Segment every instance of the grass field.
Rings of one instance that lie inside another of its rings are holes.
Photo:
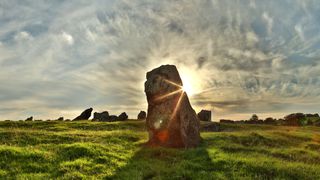
[[[221,125],[222,132],[201,132],[203,140],[199,148],[186,150],[182,149],[148,148],[142,145],[147,141],[147,134],[144,127],[144,121],[133,121],[106,123],[93,122],[0,122],[0,179],[320,179],[320,127],[293,127],[258,125]]]

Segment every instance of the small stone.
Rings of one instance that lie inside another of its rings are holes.
[[[25,120],[26,121],[33,121],[33,116],[30,117]]]
[[[140,112],[137,117],[138,120],[145,120],[147,116],[147,113],[144,111],[140,111]]]

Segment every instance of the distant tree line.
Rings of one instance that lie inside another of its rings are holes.
[[[246,124],[258,124],[277,125],[296,126],[305,126],[307,125],[320,126],[320,119],[319,114],[311,114],[297,113],[293,113],[288,115],[283,118],[277,119],[270,117],[267,118],[263,120],[261,119],[259,119],[258,115],[254,114],[252,116],[249,120],[242,120],[238,121],[223,119],[220,120],[220,123],[227,123]]]

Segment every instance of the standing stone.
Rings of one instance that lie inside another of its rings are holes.
[[[140,112],[137,117],[138,120],[145,120],[147,116],[147,113],[144,111],[140,111]]]
[[[200,110],[202,111],[198,113],[198,116],[199,120],[206,121],[211,121],[211,115],[212,117],[211,111],[207,110]]]
[[[128,120],[128,115],[124,112],[120,114],[117,119],[119,121],[123,121]]]
[[[105,122],[109,120],[109,115],[108,111],[105,111],[100,113],[96,112],[94,114],[93,120],[95,121],[98,121]]]
[[[194,110],[190,104],[187,94],[182,89],[182,81],[177,69],[174,65],[164,65],[147,73],[147,80],[145,83],[145,91],[148,103],[148,110],[146,124],[149,134],[149,140],[148,144],[152,146],[160,146],[182,148],[189,148],[198,146],[200,142],[200,131],[199,133],[200,123]]]
[[[93,110],[94,109],[90,108],[88,109],[87,109],[83,112],[77,117],[73,120],[75,121],[82,120],[88,120],[90,117]]]

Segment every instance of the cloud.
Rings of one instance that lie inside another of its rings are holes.
[[[271,34],[272,33],[273,23],[273,18],[269,16],[270,15],[266,12],[264,12],[262,16],[265,21],[266,21],[267,25],[268,33]]]
[[[61,37],[64,42],[69,45],[73,45],[74,43],[74,41],[73,36],[65,32],[62,32]]]
[[[32,40],[32,36],[27,32],[26,31],[22,31],[18,33],[14,36],[14,40],[18,42],[28,40]]]
[[[294,28],[297,33],[302,40],[305,40],[305,38],[303,30],[301,25],[296,25]]]
[[[196,110],[207,108],[214,110],[215,118],[255,113],[283,114],[294,111],[317,112],[320,105],[320,83],[319,74],[320,40],[319,7],[316,0],[300,1],[256,1],[252,0],[234,1],[213,0],[209,1],[184,0],[172,1],[168,0],[158,1],[154,0],[110,1],[95,0],[91,1],[80,0],[40,2],[27,1],[22,4],[19,0],[3,1],[0,7],[0,43],[0,69],[0,106],[5,108],[0,112],[1,116],[13,119],[19,119],[34,115],[39,118],[56,118],[60,116],[71,118],[92,105],[98,111],[109,110],[111,114],[118,114],[126,110],[132,118],[141,110],[146,109],[144,90],[145,73],[162,64],[176,64],[183,78],[194,88],[195,95],[190,98]]]

